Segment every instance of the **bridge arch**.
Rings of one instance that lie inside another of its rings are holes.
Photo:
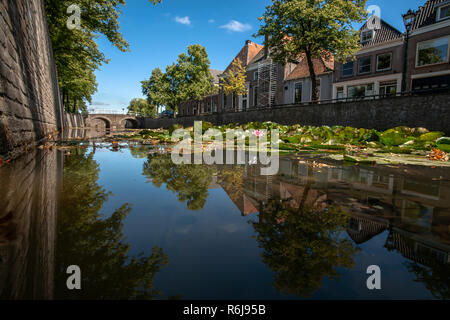
[[[93,117],[91,120],[91,127],[95,128],[97,131],[102,130],[107,130],[111,129],[111,121],[106,117],[96,116],[98,117]]]
[[[126,129],[138,129],[139,125],[139,124],[136,118],[129,117],[121,120],[121,127],[125,128]]]

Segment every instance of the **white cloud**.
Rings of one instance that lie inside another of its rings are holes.
[[[228,30],[231,32],[244,32],[252,29],[252,26],[248,24],[242,23],[238,21],[234,20],[232,20],[227,24],[220,27]]]
[[[99,101],[95,101],[90,105],[95,106],[109,106],[110,104],[103,102]]]
[[[209,23],[215,23],[215,20],[213,19],[208,20]]]
[[[190,18],[188,16],[182,17],[176,16],[175,19],[176,22],[181,24],[190,26],[191,24]]]

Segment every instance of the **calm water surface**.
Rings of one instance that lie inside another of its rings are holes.
[[[0,298],[5,299],[126,299],[130,298],[233,299],[392,299],[450,299],[450,169],[408,167],[348,166],[293,157],[282,157],[278,176],[259,176],[259,167],[250,165],[226,166],[173,165],[170,159],[159,147],[127,145],[117,151],[109,147],[87,145],[77,149],[39,151],[0,169]],[[82,270],[82,291],[68,291],[66,268],[77,264]],[[382,290],[367,290],[367,268],[370,264],[380,266],[382,274]]]

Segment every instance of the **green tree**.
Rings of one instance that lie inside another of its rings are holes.
[[[315,71],[313,63],[314,59],[321,58],[330,59],[333,54],[338,61],[343,61],[354,54],[360,49],[359,34],[351,25],[356,22],[362,22],[368,16],[365,10],[366,0],[272,0],[272,5],[268,6],[264,15],[259,19],[264,22],[256,36],[269,36],[266,44],[271,50],[271,57],[277,62],[284,64],[288,62],[296,62],[303,53],[306,57],[312,82],[312,101],[318,101],[318,91]]]
[[[222,82],[222,87],[226,95],[234,94],[238,96],[247,94],[246,81],[246,68],[242,62],[239,58],[235,58],[232,63],[231,68],[226,72]]]
[[[129,44],[124,40],[120,31],[119,21],[121,7],[126,4],[126,0],[116,0],[112,1],[102,0],[79,0],[75,2],[81,9],[81,28],[72,30],[67,29],[67,21],[69,17],[66,10],[74,2],[66,1],[44,0],[47,18],[61,92],[66,111],[73,112],[86,109],[86,103],[91,102],[91,98],[97,89],[95,71],[103,64],[109,61],[99,49],[96,40],[100,35],[104,35],[115,47],[124,52],[129,50]],[[149,0],[154,4],[161,2],[160,0]]]
[[[152,74],[149,80],[145,80],[141,82],[142,86],[142,93],[146,96],[148,101],[150,105],[156,106],[157,114],[159,114],[159,108],[169,103],[170,103],[170,83],[166,75],[162,72],[160,68],[157,68],[152,71]]]
[[[285,293],[305,297],[309,296],[319,289],[324,278],[328,277],[334,279],[339,278],[338,267],[352,268],[353,264],[353,257],[357,250],[350,241],[343,237],[347,223],[348,216],[337,208],[330,207],[326,210],[320,210],[306,209],[299,213],[297,209],[289,208],[289,200],[271,199],[266,206],[261,205],[259,221],[252,223],[257,234],[256,238],[260,247],[264,250],[262,256],[263,262],[275,272],[274,283],[275,287]]]
[[[58,240],[56,251],[55,298],[60,299],[147,299],[156,298],[161,295],[154,287],[153,282],[156,275],[168,262],[168,258],[159,247],[155,247],[148,257],[141,255],[133,257],[129,256],[129,245],[124,242],[123,227],[123,222],[131,210],[127,203],[108,216],[100,214],[104,203],[111,194],[98,184],[99,166],[93,158],[93,154],[87,154],[85,149],[74,149],[71,156],[66,157],[64,164],[64,177],[61,212],[58,216],[57,227]],[[66,271],[67,267],[74,264],[80,266],[82,273],[82,290],[68,291],[66,285],[67,275]]]
[[[133,99],[132,99],[128,107],[128,113],[137,113],[144,116],[154,118],[156,115],[156,107],[155,105],[151,105],[148,100],[140,98],[135,98]]]
[[[187,53],[180,54],[176,62],[166,67],[164,75],[159,69],[153,70],[151,80],[142,81],[143,92],[147,97],[149,101],[153,101],[157,105],[163,105],[172,110],[176,114],[181,103],[191,99],[196,100],[200,100],[210,93],[214,92],[215,88],[213,81],[213,77],[210,71],[210,62],[205,48],[198,44],[187,46]]]

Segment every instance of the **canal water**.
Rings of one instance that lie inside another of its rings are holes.
[[[116,149],[107,144],[80,143],[79,147],[68,149],[48,148],[31,153],[0,169],[0,299],[450,299],[450,170],[437,168],[373,166],[349,166],[304,156],[285,156],[281,158],[279,173],[274,176],[261,176],[258,166],[250,165],[174,165],[162,146],[145,146],[127,143]],[[76,265],[81,269],[81,290],[67,290],[67,267]],[[373,265],[380,267],[381,290],[368,290],[368,267]]]

